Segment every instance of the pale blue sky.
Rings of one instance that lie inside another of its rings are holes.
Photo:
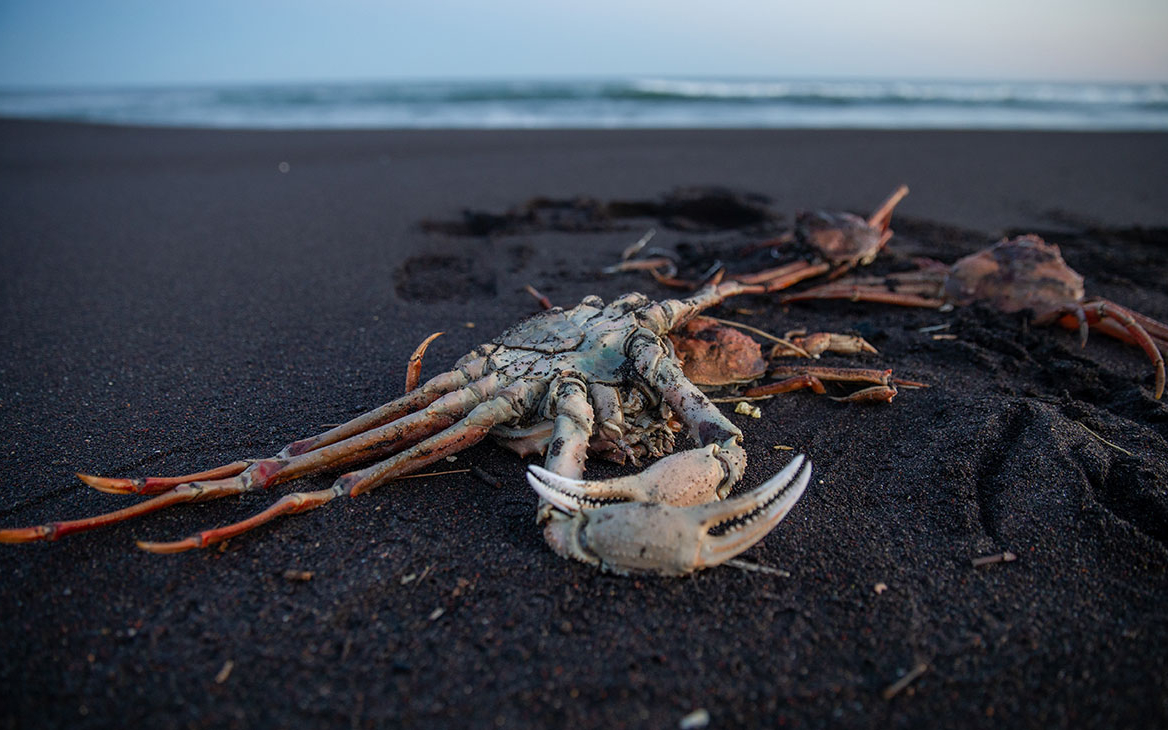
[[[908,0],[894,4],[857,0],[806,0],[796,3],[756,0],[420,0],[413,2],[355,0],[0,0],[0,86],[103,86],[280,81],[661,76],[843,77],[1015,80],[1168,81],[1168,0]]]

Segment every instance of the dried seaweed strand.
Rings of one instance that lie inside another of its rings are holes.
[[[1084,424],[1078,421],[1073,421],[1101,442],[1129,456],[1134,456],[1133,453],[1104,438],[1096,432],[1088,427]]]

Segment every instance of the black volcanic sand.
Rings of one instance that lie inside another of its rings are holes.
[[[814,482],[786,520],[743,559],[790,572],[788,577],[721,567],[684,579],[612,576],[553,555],[532,522],[536,499],[515,456],[487,443],[460,454],[451,469],[475,465],[498,477],[497,487],[463,474],[409,481],[263,527],[215,549],[161,557],[136,550],[134,539],[173,539],[250,515],[273,501],[268,493],[184,507],[49,544],[0,547],[0,727],[670,727],[702,708],[712,727],[1148,727],[1168,724],[1168,403],[1151,399],[1151,366],[1139,350],[1096,335],[1082,351],[1074,335],[976,307],[945,313],[828,301],[785,308],[748,296],[718,311],[774,332],[801,327],[863,333],[881,354],[823,362],[888,368],[933,387],[903,392],[888,406],[852,406],[801,392],[762,404],[762,419],[731,415],[747,434],[749,488],[781,468],[795,448],[815,461]],[[1168,135],[860,132],[438,132],[268,133],[153,130],[0,122],[0,428],[0,525],[14,526],[85,515],[136,501],[84,488],[71,472],[131,475],[180,473],[273,451],[400,394],[407,355],[431,331],[446,330],[426,358],[427,375],[535,309],[522,287],[532,283],[559,305],[639,289],[657,298],[670,295],[643,276],[598,274],[651,225],[661,247],[739,247],[808,207],[866,212],[902,181],[914,188],[893,219],[898,234],[874,270],[903,269],[920,254],[951,261],[1011,232],[1037,231],[1059,245],[1090,291],[1168,321]],[[734,192],[770,212],[755,221],[729,215],[685,226],[665,203],[702,186]],[[593,225],[586,210],[541,208],[525,221],[495,229],[491,220],[538,201],[583,200],[652,203]],[[884,690],[922,663],[927,670],[890,699]],[[974,567],[971,559],[1006,551],[1018,560]],[[950,340],[919,330],[946,323]],[[327,487],[323,476],[298,488]]]

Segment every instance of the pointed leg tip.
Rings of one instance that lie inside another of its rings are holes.
[[[77,472],[76,476],[84,483],[89,486],[102,492],[112,494],[126,494],[136,491],[134,482],[130,479],[104,477]]]

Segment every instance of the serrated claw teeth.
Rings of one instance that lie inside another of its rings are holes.
[[[534,464],[529,466],[526,476],[529,483],[538,494],[546,501],[562,511],[570,513],[576,512],[583,508],[587,499],[586,492],[582,486],[583,482],[565,477]]]

